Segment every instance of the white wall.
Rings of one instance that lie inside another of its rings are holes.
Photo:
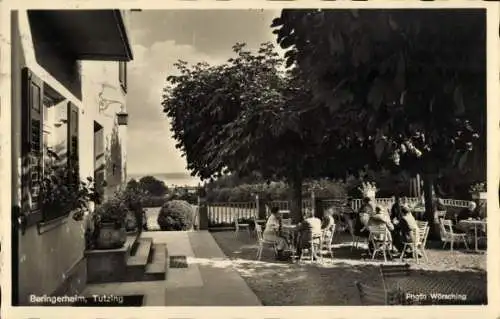
[[[50,231],[40,234],[36,226],[29,227],[24,234],[19,233],[19,294],[21,303],[26,303],[29,294],[51,293],[64,281],[68,272],[83,256],[85,246],[84,237],[84,230],[81,223],[68,218],[66,223],[59,225]],[[13,33],[12,44],[12,71],[11,82],[12,88],[11,103],[12,147],[12,205],[20,205],[21,182],[20,184],[21,152],[21,73],[24,67],[28,67],[40,78],[64,96],[67,101],[71,101],[81,109],[82,103],[74,96],[58,81],[47,72],[36,62],[28,19],[26,11],[19,11],[17,15],[12,22]],[[81,143],[80,151],[85,148],[85,144]]]
[[[118,62],[84,62],[82,66],[82,89],[83,101],[79,100],[72,94],[56,79],[36,62],[27,12],[22,10],[12,19],[13,37],[11,41],[12,49],[12,73],[11,77],[12,91],[11,102],[9,106],[11,110],[11,119],[12,189],[12,205],[20,206],[21,196],[21,85],[21,73],[23,68],[27,67],[41,79],[65,97],[66,102],[71,102],[79,108],[79,137],[80,173],[82,177],[93,176],[94,169],[93,136],[94,118],[104,127],[106,137],[110,134],[116,119],[115,113],[120,109],[119,104],[114,104],[102,115],[98,110],[98,94],[101,90],[103,83],[112,85],[114,89],[106,87],[104,97],[125,102],[125,96],[120,88],[118,74]],[[74,221],[69,217],[65,223],[56,224],[50,231],[40,233],[36,226],[29,227],[24,234],[19,233],[19,288],[20,302],[26,305],[29,294],[49,294],[62,284],[70,269],[83,258],[85,246],[83,223]],[[108,113],[111,117],[104,115]]]
[[[108,148],[113,128],[118,129],[122,151],[122,172],[126,158],[126,126],[118,126],[117,121],[116,114],[122,110],[126,112],[126,94],[121,87],[119,79],[119,62],[84,61],[82,63],[82,89],[83,97],[84,113],[82,117],[82,125],[80,131],[80,135],[92,140],[93,134],[93,121],[97,121],[104,128],[105,144]],[[87,174],[91,174],[94,169],[92,156],[85,156],[85,163],[80,164]],[[99,110],[99,92],[104,99],[118,103],[110,103],[108,107],[103,110]]]

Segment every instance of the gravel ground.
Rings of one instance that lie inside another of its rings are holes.
[[[360,305],[359,295],[354,285],[356,280],[372,286],[381,287],[382,283],[379,271],[380,261],[363,260],[361,250],[350,251],[350,236],[342,236],[336,239],[337,244],[334,249],[335,261],[326,261],[320,265],[312,265],[307,262],[295,263],[275,261],[272,250],[265,250],[260,262],[256,260],[257,247],[254,239],[247,232],[242,232],[237,236],[231,231],[213,232],[212,234],[226,256],[230,258],[234,266],[250,287],[262,301],[263,305],[275,306],[338,305]],[[428,276],[449,278],[453,277],[470,280],[474,286],[486,287],[486,254],[465,253],[459,250],[452,251],[437,249],[427,249],[429,262],[422,261],[420,265],[412,264],[412,268]]]

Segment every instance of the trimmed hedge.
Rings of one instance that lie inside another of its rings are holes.
[[[188,202],[179,200],[173,200],[165,203],[162,207],[158,216],[157,221],[162,231],[173,231],[188,230],[192,228],[194,220],[193,207]]]

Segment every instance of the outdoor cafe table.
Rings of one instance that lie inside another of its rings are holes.
[[[487,302],[487,296],[486,285],[472,280],[467,280],[460,278],[446,276],[424,275],[415,274],[407,277],[395,279],[396,281],[390,290],[400,292],[401,303],[405,305],[423,305],[436,304],[447,305],[460,304],[479,305]]]
[[[463,220],[458,223],[461,227],[462,229],[467,228],[474,228],[474,235],[475,251],[479,251],[478,246],[478,227],[480,226],[485,228],[486,226],[486,221],[484,220]]]

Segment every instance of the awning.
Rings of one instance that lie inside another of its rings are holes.
[[[128,35],[124,21],[123,13],[119,10],[30,10],[28,13],[32,30],[42,31],[48,41],[57,41],[58,47],[63,47],[77,59],[82,60],[119,61],[131,61],[133,57]]]

